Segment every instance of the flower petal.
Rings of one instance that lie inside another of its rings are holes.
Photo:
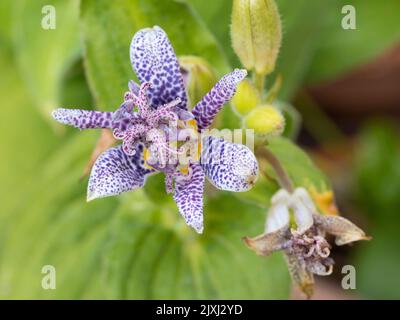
[[[236,88],[239,82],[243,80],[247,76],[247,71],[243,69],[235,69],[234,71],[222,77],[217,83],[196,105],[193,109],[192,112],[195,117],[196,118],[199,130],[204,129],[209,127],[220,110],[224,104],[228,102],[232,98],[236,91]]]
[[[267,256],[276,251],[284,249],[287,242],[288,226],[285,226],[273,232],[263,234],[253,238],[245,237],[243,239],[248,247],[254,251],[255,251],[257,255],[263,256]]]
[[[187,106],[187,98],[178,60],[166,34],[160,27],[156,26],[152,28],[148,28],[138,31],[133,37],[130,49],[130,54],[131,62],[140,82],[148,82],[152,84],[148,91],[148,96],[152,107],[156,108],[180,97],[181,101],[179,107],[185,109]]]
[[[334,265],[333,259],[329,258],[326,258],[325,261],[320,261],[318,260],[309,262],[307,266],[309,271],[319,276],[327,276],[332,274],[333,270],[333,263]]]
[[[254,185],[258,177],[258,162],[251,150],[244,145],[227,142],[223,139],[210,136],[203,138],[201,157],[201,165],[207,177],[213,185],[219,189],[228,191],[241,192],[251,189]]]
[[[101,154],[94,165],[89,180],[87,196],[87,201],[91,201],[93,199],[116,195],[144,186],[146,176],[154,171],[147,169],[143,166],[143,161],[142,157],[143,151],[143,145],[137,144],[137,153],[133,156],[129,156],[124,153],[120,146],[109,149]]]
[[[103,128],[111,128],[112,124],[112,112],[105,112],[89,110],[70,109],[58,108],[52,112],[52,115],[55,120],[63,124],[72,126],[76,128],[82,129]]]
[[[335,236],[336,236],[335,243],[339,246],[347,244],[353,242],[361,240],[370,240],[371,238],[365,235],[364,231],[348,220],[344,218],[339,216],[323,215],[314,215],[314,219],[315,223],[327,232]]]
[[[289,225],[290,221],[289,212],[289,207],[291,199],[291,195],[284,189],[280,189],[271,199],[271,206],[268,212],[265,229],[266,233],[274,232],[284,227]]]
[[[204,178],[204,174],[202,168],[197,164],[192,164],[190,167],[189,177],[185,177],[175,178],[175,184],[174,199],[177,204],[180,213],[184,218],[187,224],[193,228],[199,233],[202,233],[203,229],[203,200]]]
[[[308,230],[314,223],[313,218],[313,214],[317,213],[315,206],[310,197],[307,191],[303,188],[296,188],[292,195],[292,202],[291,206],[294,212],[294,216],[297,226],[297,231],[301,234]]]

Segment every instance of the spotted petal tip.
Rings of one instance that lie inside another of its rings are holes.
[[[204,174],[199,164],[192,164],[190,168],[191,174],[190,172],[191,177],[176,179],[175,184],[174,199],[178,207],[180,214],[184,217],[186,224],[194,229],[197,233],[201,234],[203,231],[203,198],[204,178]]]
[[[236,84],[237,84],[243,80],[247,75],[248,73],[246,69],[240,69],[236,68],[232,73],[232,80],[236,82]]]
[[[228,142],[221,138],[209,136],[203,139],[201,155],[201,165],[209,181],[217,188],[223,190],[237,192],[244,192],[250,190],[254,185],[257,180],[259,169],[257,159],[249,148],[243,145]]]
[[[79,129],[109,128],[112,126],[112,112],[105,112],[90,110],[68,109],[62,108],[58,108],[52,112],[52,117],[61,124],[68,125],[72,126]]]
[[[225,103],[227,103],[234,95],[236,91],[237,86],[246,76],[248,72],[244,69],[235,69],[235,70],[223,76],[214,86],[196,105],[193,109],[192,112],[195,117],[198,124],[199,129],[204,129],[209,127]]]
[[[151,87],[147,92],[151,106],[154,108],[161,106],[177,98],[181,98],[180,108],[186,109],[187,101],[186,91],[184,85],[178,61],[172,46],[165,32],[158,26],[139,30],[134,36],[131,43],[130,52],[131,63],[141,83],[146,82],[151,82]]]

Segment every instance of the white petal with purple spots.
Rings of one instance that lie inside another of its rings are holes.
[[[180,72],[180,67],[174,51],[165,32],[158,26],[139,30],[133,37],[130,49],[130,54],[131,62],[140,82],[147,82],[151,83],[151,87],[148,92],[152,108],[156,108],[179,98],[181,102],[179,105],[180,108],[187,108],[187,98],[182,76]]]
[[[204,178],[204,174],[202,168],[197,164],[192,164],[190,167],[189,177],[183,177],[179,179],[175,178],[175,182],[174,199],[179,209],[180,214],[184,217],[187,224],[193,228],[199,233],[202,233],[203,229],[203,200]]]
[[[144,186],[146,176],[154,171],[147,169],[143,166],[143,146],[138,143],[136,152],[134,156],[128,156],[122,151],[120,146],[109,149],[100,155],[93,167],[89,180],[87,196],[87,201],[99,198],[116,195]]]
[[[219,189],[230,191],[239,192],[248,191],[255,183],[258,177],[258,163],[256,158],[250,149],[243,145],[228,142],[221,138],[219,138],[208,136],[203,139],[201,158],[201,165],[206,176],[213,185]]]
[[[196,119],[199,129],[204,129],[209,127],[220,110],[224,104],[228,102],[233,96],[235,94],[237,85],[246,77],[247,71],[243,69],[235,69],[234,71],[222,77],[217,83],[196,105],[193,109],[192,112]]]
[[[112,128],[112,112],[105,112],[89,110],[70,109],[58,108],[51,113],[54,119],[63,124],[72,126],[76,128],[83,129],[106,128]]]

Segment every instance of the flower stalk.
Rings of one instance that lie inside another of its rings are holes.
[[[256,153],[259,157],[267,161],[271,166],[272,167],[276,174],[278,183],[281,188],[283,188],[289,192],[293,192],[294,188],[293,189],[293,184],[291,180],[286,171],[279,160],[273,153],[270,149],[264,146],[261,146],[257,148]]]
[[[259,93],[260,97],[261,97],[261,101],[263,101],[264,94],[265,80],[266,76],[255,71],[254,73],[253,71],[253,81],[256,88]]]

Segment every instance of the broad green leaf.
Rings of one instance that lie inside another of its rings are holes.
[[[338,0],[332,2],[322,30],[322,36],[319,45],[308,74],[308,80],[313,82],[331,79],[336,77],[362,64],[379,55],[382,51],[391,47],[400,40],[399,16],[400,8],[400,2],[397,0],[377,1],[371,0]],[[347,30],[342,28],[342,20],[345,15],[341,13],[343,5],[353,5],[356,11],[356,30]],[[315,15],[314,9],[310,10]]]
[[[35,104],[43,114],[50,121],[50,114],[51,110],[58,106],[60,101],[62,80],[65,72],[80,52],[80,46],[78,28],[79,4],[78,0],[71,0],[67,1],[57,0],[42,0],[36,1],[20,0],[14,2],[13,31],[14,50],[16,54],[16,59],[26,87],[33,98]],[[56,13],[55,17],[56,21],[55,29],[42,29],[42,20],[48,12],[42,13],[42,8],[47,5],[53,5]]]
[[[230,26],[231,22],[232,0],[205,1],[203,0],[186,0],[186,2],[190,3],[199,14],[207,25],[210,30],[215,36],[223,49],[230,62],[232,66],[236,67],[240,67],[240,63],[231,46]]]
[[[11,11],[12,13],[12,5],[13,1],[11,0],[4,0],[0,2],[0,22],[1,20],[0,27],[0,43],[2,48],[8,47],[10,46],[11,38],[11,34],[12,16]]]
[[[190,7],[186,3],[170,0],[161,1],[155,0],[142,1],[136,0],[131,1],[123,0],[116,2],[104,0],[81,0],[81,14],[83,25],[87,74],[93,92],[100,108],[112,110],[118,107],[121,102],[129,80],[135,77],[129,58],[129,49],[131,40],[135,32],[142,28],[158,25],[166,31],[175,50],[178,55],[194,55],[204,57],[220,74],[228,70],[227,63],[213,36],[207,30],[204,25],[193,13]]]
[[[0,148],[2,151],[0,170],[0,190],[2,207],[0,219],[9,214],[12,206],[21,204],[21,191],[27,184],[34,183],[27,178],[35,173],[57,143],[57,139],[49,127],[38,114],[32,102],[27,97],[27,93],[23,86],[23,82],[13,65],[13,58],[10,53],[0,52],[0,67],[2,74],[0,81],[0,96],[3,102],[1,109],[2,115],[0,118]]]
[[[110,284],[109,298],[160,299],[198,299],[202,298],[215,299],[284,298],[288,293],[289,278],[283,260],[279,254],[264,260],[246,249],[240,237],[247,234],[256,234],[262,229],[264,213],[259,208],[242,203],[229,194],[207,201],[205,208],[205,231],[203,235],[197,235],[187,228],[172,206],[159,206],[155,201],[138,192],[132,193],[117,218],[111,235],[112,240],[106,254],[107,280]],[[144,206],[148,208],[147,212],[140,212]]]
[[[321,170],[317,168],[308,155],[300,148],[288,139],[281,137],[277,137],[269,140],[268,146],[279,160],[293,182],[294,186],[299,186],[309,187],[314,186],[319,191],[326,191],[330,186],[326,176]]]

